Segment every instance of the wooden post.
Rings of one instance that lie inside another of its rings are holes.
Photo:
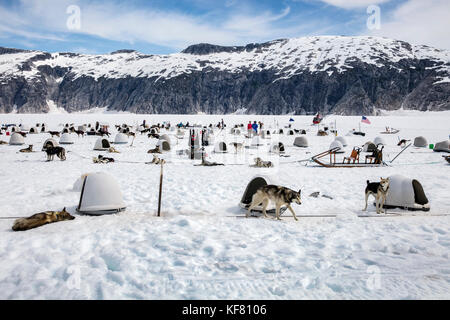
[[[162,192],[163,174],[163,162],[161,163],[160,180],[159,194],[158,205],[158,212],[157,216],[160,217],[161,205]]]
[[[191,138],[190,136],[191,146],[191,160],[194,160],[194,154],[195,136],[195,132],[193,128],[191,131],[190,129],[190,134]]]

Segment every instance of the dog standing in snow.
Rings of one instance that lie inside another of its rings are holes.
[[[369,195],[373,195],[375,197],[376,201],[376,212],[377,214],[382,213],[384,213],[383,208],[389,188],[389,178],[385,179],[381,178],[380,182],[376,182],[370,183],[369,179],[368,181],[367,179],[367,185],[365,191],[365,207],[363,211],[367,210],[368,203],[368,199]]]
[[[295,220],[298,221],[295,213],[291,206],[291,203],[301,204],[301,189],[297,192],[288,188],[274,185],[267,185],[258,189],[256,193],[253,195],[252,200],[247,212],[246,217],[250,215],[251,210],[255,207],[261,204],[263,205],[263,213],[265,218],[268,218],[266,211],[268,205],[270,201],[274,202],[276,207],[276,219],[280,221],[280,208],[285,205],[286,205],[293,215]]]

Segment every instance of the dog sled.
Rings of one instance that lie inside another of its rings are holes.
[[[379,133],[382,134],[396,134],[401,131],[399,130],[394,128],[386,127],[386,131],[382,132]]]
[[[361,148],[357,147],[353,148],[353,149],[349,157],[344,157],[341,162],[337,162],[336,156],[341,148],[338,147],[325,151],[316,155],[310,159],[321,166],[329,168],[350,168],[373,167],[381,167],[386,165],[382,159],[382,152],[383,148],[380,150],[377,149],[372,152],[372,154],[365,156],[364,162],[360,161]],[[322,159],[329,155],[329,162],[327,162]]]

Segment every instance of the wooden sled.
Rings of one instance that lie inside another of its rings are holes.
[[[396,134],[401,131],[397,129],[391,129],[391,130],[383,132],[380,132],[380,134]]]
[[[344,159],[341,163],[336,161],[336,154],[339,149],[338,147],[326,151],[316,155],[312,157],[312,160],[321,166],[329,168],[351,168],[374,167],[382,167],[387,165],[381,160],[377,159],[373,162],[359,162],[359,155],[355,157],[354,153],[355,149],[352,151],[352,155],[349,157],[344,157]],[[330,161],[327,163],[321,159],[328,155],[330,156]]]

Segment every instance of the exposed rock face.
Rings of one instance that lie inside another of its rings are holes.
[[[450,53],[425,46],[413,46],[405,42],[376,37],[309,37],[305,38],[276,40],[271,42],[237,47],[228,47],[206,44],[190,46],[181,53],[169,55],[144,55],[132,50],[120,50],[108,55],[85,55],[69,53],[49,53],[0,48],[0,113],[16,112],[25,113],[49,112],[49,101],[70,112],[106,107],[110,110],[144,113],[191,114],[201,112],[213,114],[226,114],[245,109],[248,114],[301,114],[318,112],[344,114],[373,114],[378,109],[450,110]]]

